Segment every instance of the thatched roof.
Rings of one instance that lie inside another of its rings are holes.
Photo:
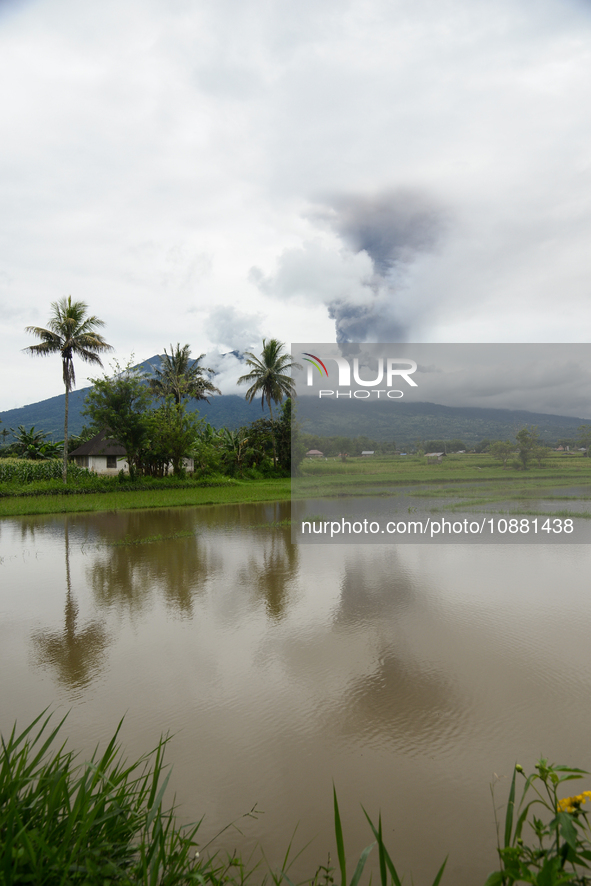
[[[104,430],[86,442],[70,453],[70,456],[103,455],[126,456],[126,450],[118,441],[105,438],[108,431]]]

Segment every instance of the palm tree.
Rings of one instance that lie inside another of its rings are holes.
[[[170,356],[165,350],[159,367],[152,367],[155,377],[150,380],[150,386],[153,392],[162,397],[172,396],[178,406],[184,398],[209,401],[207,395],[221,392],[204,373],[213,374],[213,370],[198,365],[206,354],[201,354],[197,359],[190,359],[190,345],[186,344],[182,348],[178,342],[175,350],[170,344],[171,351]]]
[[[252,368],[250,373],[239,378],[237,384],[252,383],[245,396],[247,401],[251,402],[260,393],[262,410],[266,400],[273,421],[273,416],[271,402],[278,404],[286,397],[295,396],[295,384],[290,375],[286,374],[291,368],[302,369],[301,365],[292,361],[290,354],[281,353],[285,345],[275,338],[267,341],[263,338],[263,348],[260,359],[250,352],[245,353],[247,365]]]
[[[295,396],[295,383],[288,373],[290,369],[302,369],[301,365],[293,361],[290,354],[282,353],[285,345],[277,339],[270,339],[268,342],[263,338],[263,348],[260,359],[250,352],[246,352],[246,363],[251,369],[250,373],[239,378],[237,384],[252,383],[245,396],[248,402],[252,402],[257,395],[261,393],[261,405],[263,410],[266,400],[273,423],[272,402],[278,404],[286,397]],[[272,435],[274,455],[274,465],[276,465],[276,447],[274,430],[272,425]]]
[[[70,296],[51,304],[52,312],[47,329],[34,326],[26,327],[26,331],[41,339],[41,343],[24,349],[28,353],[37,356],[45,356],[50,354],[59,353],[62,359],[63,377],[65,388],[65,411],[63,465],[63,482],[67,483],[68,431],[68,395],[75,383],[75,375],[73,359],[74,355],[80,357],[84,362],[102,365],[99,353],[114,349],[96,331],[97,327],[102,327],[105,322],[94,316],[87,316],[88,305],[82,301],[73,302]]]

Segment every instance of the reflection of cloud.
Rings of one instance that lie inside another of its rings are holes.
[[[407,753],[422,748],[436,753],[463,733],[465,716],[468,712],[466,701],[442,672],[429,668],[429,663],[417,664],[409,657],[389,649],[380,655],[375,672],[353,680],[337,703],[343,732],[352,733],[365,742],[375,739],[381,744],[390,743],[403,746]]]
[[[353,733],[364,741],[373,740],[403,744],[405,748],[450,741],[462,722],[462,702],[449,680],[438,670],[423,661],[415,661],[412,650],[406,649],[404,621],[416,606],[418,591],[415,578],[402,568],[395,548],[373,548],[369,562],[365,557],[345,562],[339,607],[334,618],[335,629],[356,628],[361,624],[371,625],[377,636],[374,656],[368,671],[352,678],[330,708],[329,716],[339,723],[344,733]],[[384,624],[397,633],[384,634]]]
[[[346,563],[344,576],[341,585],[341,596],[339,608],[335,618],[335,624],[357,623],[359,619],[379,621],[386,614],[401,614],[411,605],[415,597],[414,583],[408,575],[400,571],[398,559],[395,553],[385,555],[375,554],[370,571],[365,562]]]

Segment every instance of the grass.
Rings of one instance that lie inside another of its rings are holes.
[[[307,459],[302,466],[302,475],[294,482],[293,499],[367,495],[396,497],[410,494],[415,498],[441,502],[439,510],[477,509],[485,505],[512,502],[526,503],[538,499],[569,502],[578,501],[591,501],[591,460],[574,453],[549,453],[542,468],[532,465],[526,472],[515,468],[503,469],[500,463],[488,455],[467,453],[447,456],[441,463],[429,463],[421,456],[391,456],[351,459],[346,462]],[[574,487],[581,490],[577,495],[569,491]]]
[[[289,478],[269,478],[271,479],[240,481],[236,480],[217,486],[200,486],[195,483],[178,488],[161,484],[149,489],[115,491],[99,493],[77,493],[74,489],[67,495],[4,496],[0,498],[0,516],[107,511],[172,507],[286,500],[290,498],[291,484]]]
[[[262,872],[260,862],[254,866],[233,854],[209,850],[213,840],[201,848],[197,840],[202,820],[185,828],[177,824],[174,806],[165,808],[164,797],[171,772],[165,773],[164,752],[170,736],[163,737],[156,748],[130,764],[123,757],[117,740],[122,722],[101,755],[96,749],[90,760],[82,762],[57,739],[65,717],[52,728],[52,715],[44,711],[18,735],[15,724],[8,739],[2,738],[2,757],[0,763],[0,883],[4,886],[31,884],[38,886],[116,886],[177,886],[192,884],[203,886],[243,886],[251,882],[293,885],[289,875],[291,848],[289,844],[279,871]],[[347,882],[345,846],[336,791],[334,795],[335,832],[341,886],[358,886],[373,843],[362,852],[351,880]],[[377,828],[365,813],[378,847],[382,886],[388,886],[388,871],[392,886],[401,886],[401,881],[383,841],[381,817]],[[313,876],[303,882],[311,886],[332,886],[335,882],[329,856],[329,864],[320,866]],[[432,885],[438,886],[445,862]],[[256,817],[256,806],[246,816]],[[217,840],[233,823],[217,834]]]
[[[258,864],[210,847],[234,822],[203,847],[198,844],[199,830],[203,819],[184,828],[177,823],[174,805],[167,809],[163,800],[171,774],[164,764],[164,753],[170,736],[162,737],[156,748],[129,764],[122,755],[118,740],[121,723],[102,754],[96,749],[89,761],[82,762],[57,739],[66,717],[52,727],[52,715],[44,711],[18,735],[15,726],[6,740],[3,736],[0,763],[0,885],[5,886],[184,886],[248,886],[253,885],[294,886],[290,875],[292,843],[288,847],[279,870],[263,870],[264,852]],[[546,886],[590,886],[591,831],[584,805],[591,797],[591,790],[558,799],[558,788],[565,782],[590,774],[582,770],[551,764],[542,757],[529,777],[520,765],[515,766],[509,792],[502,835],[492,786],[497,826],[499,869],[489,875],[484,886],[509,886],[524,882]],[[370,852],[377,850],[379,886],[402,886],[403,881],[384,842],[381,814],[376,825],[363,808],[373,840],[360,854],[350,880],[347,873],[347,855],[337,794],[333,785],[333,810],[338,870],[329,860],[298,886],[360,886]],[[439,886],[446,867],[447,857],[435,875],[432,886]],[[516,776],[525,778],[520,803],[516,797]],[[257,817],[255,806],[246,816]]]

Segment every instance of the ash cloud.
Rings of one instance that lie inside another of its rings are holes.
[[[435,250],[445,228],[446,218],[442,208],[424,194],[409,190],[387,190],[373,196],[361,195],[337,195],[326,199],[307,215],[311,221],[332,231],[341,239],[347,249],[356,254],[366,253],[372,262],[373,274],[364,281],[366,299],[360,304],[358,300],[353,302],[345,295],[327,302],[329,316],[335,320],[337,342],[376,340],[407,340],[409,327],[401,297],[405,272],[421,255]]]

